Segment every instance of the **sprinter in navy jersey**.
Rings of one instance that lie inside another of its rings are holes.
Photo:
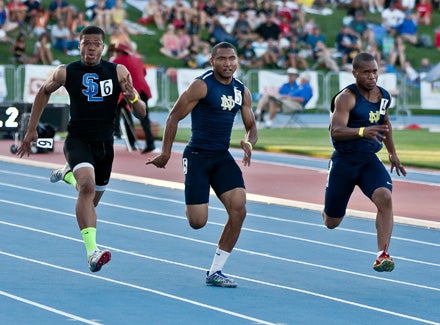
[[[246,214],[246,195],[245,186],[241,170],[229,152],[229,146],[232,128],[236,114],[240,112],[246,131],[244,138],[241,142],[241,146],[244,152],[243,165],[250,166],[252,149],[258,138],[255,119],[251,107],[251,96],[249,91],[240,81],[233,77],[238,65],[237,51],[230,43],[222,42],[213,47],[210,62],[212,69],[194,80],[180,96],[171,111],[167,119],[163,137],[162,153],[146,162],[164,169],[171,155],[172,144],[175,138],[179,121],[191,113],[192,129],[191,138],[183,153],[183,170],[185,177],[185,191],[186,213],[190,226],[196,230],[206,225],[208,218],[208,208],[210,188],[211,186],[225,207],[228,214],[228,219],[221,235],[211,268],[207,273],[205,281],[207,285],[226,287],[237,287],[236,282],[223,274],[222,269],[229,255],[237,242]]]
[[[37,125],[41,115],[49,100],[52,93],[64,85],[69,95],[70,101],[70,119],[68,125],[68,132],[64,145],[64,152],[67,162],[66,166],[51,175],[52,182],[64,179],[70,175],[69,182],[76,186],[78,193],[76,208],[77,221],[86,247],[89,269],[93,272],[99,271],[103,265],[109,262],[112,254],[107,250],[99,250],[96,243],[96,208],[110,179],[114,154],[113,147],[113,134],[119,96],[122,91],[127,101],[131,103],[134,115],[139,118],[143,118],[146,114],[146,104],[142,101],[133,86],[131,76],[125,66],[108,62],[101,59],[104,46],[105,33],[98,26],[88,26],[81,31],[79,48],[81,55],[81,60],[65,65],[58,66],[38,91],[33,104],[27,131],[21,146],[16,154],[21,157],[25,154],[29,154],[31,143],[37,140]]]
[[[378,254],[372,268],[379,272],[385,271],[389,272],[394,269],[394,261],[387,252],[390,243],[393,225],[392,192],[392,181],[390,175],[376,154],[382,147],[383,142],[388,152],[391,166],[391,173],[395,168],[397,175],[406,175],[405,169],[400,162],[393,142],[391,125],[388,115],[388,109],[390,105],[390,94],[384,89],[376,85],[378,77],[378,66],[373,56],[367,53],[359,53],[353,61],[353,75],[357,83],[347,86],[332,99],[330,133],[333,144],[335,150],[331,157],[325,195],[325,205],[322,213],[325,225],[331,229],[336,228],[341,222],[345,214],[347,205],[355,186],[359,186],[362,191],[377,207],[376,221]]]

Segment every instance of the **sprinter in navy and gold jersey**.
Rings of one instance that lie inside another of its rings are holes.
[[[245,186],[241,170],[229,152],[229,146],[232,128],[236,114],[240,112],[246,131],[244,138],[241,142],[241,146],[244,152],[243,165],[250,165],[252,149],[258,138],[255,119],[251,107],[251,96],[249,91],[240,81],[233,77],[238,65],[237,52],[233,45],[223,42],[213,46],[210,62],[212,69],[194,80],[180,96],[168,116],[163,136],[162,153],[146,162],[160,168],[165,167],[171,155],[172,144],[175,138],[179,121],[191,113],[192,129],[191,138],[183,153],[183,170],[185,177],[185,191],[186,213],[190,226],[196,230],[206,225],[208,218],[208,207],[210,190],[210,186],[224,205],[228,214],[228,219],[221,235],[212,265],[206,276],[206,284],[224,287],[237,287],[236,282],[224,275],[221,271],[237,241],[246,215],[246,195]]]
[[[372,267],[379,272],[385,271],[389,272],[394,269],[394,261],[387,252],[390,243],[393,225],[392,192],[392,181],[390,175],[376,154],[382,147],[383,142],[388,152],[391,166],[391,173],[395,169],[398,176],[407,174],[397,155],[392,136],[392,129],[388,113],[391,98],[389,93],[384,89],[376,85],[378,77],[378,66],[373,56],[367,53],[359,53],[353,61],[353,75],[357,83],[347,86],[332,99],[330,133],[333,144],[335,150],[332,155],[329,166],[329,172],[325,195],[325,205],[322,213],[325,225],[331,229],[336,228],[341,222],[345,214],[348,202],[355,186],[359,186],[362,191],[377,207],[376,223],[377,233],[378,255]]]
[[[20,157],[30,152],[31,143],[37,140],[37,125],[41,115],[49,100],[52,93],[64,85],[69,95],[70,101],[70,119],[68,125],[68,132],[64,145],[64,152],[67,162],[66,166],[51,175],[52,182],[64,179],[76,186],[78,193],[76,208],[77,221],[86,247],[89,267],[92,272],[96,272],[112,258],[109,250],[99,250],[96,243],[96,208],[109,181],[114,157],[113,142],[114,125],[116,116],[118,99],[121,92],[132,106],[134,115],[139,118],[143,118],[146,113],[146,106],[133,87],[131,76],[125,66],[108,62],[101,59],[104,46],[105,33],[98,26],[88,26],[81,31],[79,48],[81,55],[81,60],[65,65],[58,66],[40,88],[34,101],[26,134],[17,154]]]

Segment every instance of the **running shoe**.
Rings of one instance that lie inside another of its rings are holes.
[[[111,259],[111,252],[107,250],[103,250],[103,251],[97,249],[90,255],[88,263],[89,264],[89,268],[91,272],[97,272],[101,269],[103,265],[107,264]]]
[[[376,260],[374,264],[373,265],[374,270],[378,272],[390,272],[394,269],[395,265],[394,261],[393,260],[390,256],[389,254],[384,251]]]
[[[72,172],[69,165],[68,164],[64,164],[66,165],[62,168],[58,169],[52,171],[50,177],[50,182],[55,183],[60,181],[64,179],[67,173]]]
[[[207,271],[206,281],[206,285],[211,286],[215,286],[233,288],[237,287],[237,283],[233,280],[227,277],[219,271],[216,272],[210,275],[209,276],[209,271]]]

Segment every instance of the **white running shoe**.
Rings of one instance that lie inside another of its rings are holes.
[[[69,172],[71,171],[70,166],[66,163],[64,167],[59,169],[53,170],[51,173],[50,178],[50,182],[54,183],[64,180],[65,175]]]

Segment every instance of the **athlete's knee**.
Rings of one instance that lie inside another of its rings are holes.
[[[186,214],[188,221],[189,225],[194,229],[199,229],[205,226],[207,222],[208,218],[207,211],[207,207],[205,210],[205,207],[201,206],[197,207],[191,206],[187,206],[186,210]]]
[[[95,197],[95,194],[96,187],[92,179],[80,179],[78,180],[77,181],[77,189],[80,195],[89,196]]]
[[[388,208],[392,207],[392,193],[388,188],[382,187],[377,189],[373,192],[372,199],[372,200],[379,209],[384,208]]]
[[[329,229],[333,229],[339,226],[343,218],[336,218],[330,217],[323,211],[322,210],[322,215],[325,226]]]

